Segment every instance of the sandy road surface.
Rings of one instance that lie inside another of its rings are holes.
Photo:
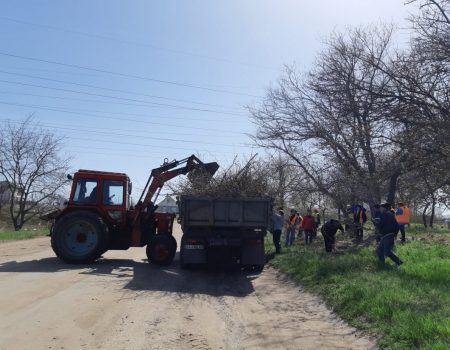
[[[168,268],[157,268],[147,263],[144,248],[134,248],[127,251],[112,251],[105,254],[104,259],[91,266],[72,266],[61,263],[53,254],[48,237],[0,244],[0,349],[215,349],[375,349],[374,341],[362,336],[331,314],[317,297],[303,291],[273,269],[267,268],[260,276],[236,273],[179,270],[177,262]]]

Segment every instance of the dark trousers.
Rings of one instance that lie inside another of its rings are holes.
[[[358,240],[363,240],[363,229],[362,225],[357,225],[359,226],[356,226],[354,230],[355,238]]]
[[[314,231],[312,230],[304,230],[305,238],[305,243],[308,244],[312,243],[312,242],[314,235]]]
[[[335,244],[335,236],[331,234],[325,233],[323,233],[324,240],[325,244],[325,248],[326,252],[332,252],[333,248]]]
[[[273,230],[273,242],[275,246],[276,250],[276,253],[280,253],[281,249],[280,239],[281,237],[281,230]]]
[[[405,224],[399,224],[399,230],[401,234],[401,241],[404,242],[405,242]],[[397,234],[396,237],[397,239]]]
[[[385,256],[389,257],[392,261],[398,265],[400,265],[402,262],[393,252],[392,250],[394,246],[394,236],[393,232],[383,236],[378,244],[376,252],[380,262],[384,263],[385,261]]]

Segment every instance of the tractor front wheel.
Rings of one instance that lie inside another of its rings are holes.
[[[57,256],[62,260],[68,263],[79,264],[91,263],[100,257],[108,248],[108,233],[104,224],[96,214],[88,211],[74,211],[57,220],[52,231],[51,240],[52,248]]]

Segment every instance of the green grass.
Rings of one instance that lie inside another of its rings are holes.
[[[50,231],[46,228],[28,229],[25,228],[20,231],[9,230],[9,229],[4,230],[0,230],[0,242],[5,241],[18,240],[29,239],[41,236],[43,236],[47,235]]]
[[[302,244],[284,250],[283,254],[278,255],[271,261],[272,265],[290,275],[308,289],[321,295],[329,307],[353,326],[379,335],[379,346],[384,349],[450,349],[450,246],[426,241],[415,241],[396,247],[396,252],[405,263],[399,269],[389,262],[386,267],[380,266],[374,253],[374,246],[353,249],[344,253],[327,255],[324,251],[323,242],[319,240],[307,248]],[[267,238],[267,252],[274,252],[270,233]]]
[[[14,231],[12,223],[9,213],[8,209],[5,205],[4,207],[0,209],[0,242],[7,241],[17,240],[30,239],[41,236],[45,236],[50,232],[47,226],[48,222],[42,221],[36,217],[27,222],[23,228],[19,231]]]
[[[450,230],[447,225],[441,224],[434,224],[432,228],[430,227],[424,228],[423,224],[419,224],[413,223],[406,227],[406,230],[407,234],[409,233],[413,235],[422,234],[441,234],[450,235]]]

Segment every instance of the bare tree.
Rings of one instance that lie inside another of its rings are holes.
[[[422,196],[413,198],[414,202],[421,203],[424,218],[429,206],[431,210],[431,222],[436,204],[445,202],[445,197],[440,194],[448,182],[448,173],[450,169],[450,22],[450,0],[413,0],[406,3],[419,5],[420,11],[411,18],[413,33],[409,51],[399,52],[391,59],[378,62],[377,67],[385,76],[386,85],[384,89],[372,92],[379,97],[390,100],[388,117],[392,123],[398,125],[399,131],[392,140],[403,153],[402,168],[398,178],[402,182],[403,190],[408,186],[407,193],[413,193]],[[418,183],[421,188],[417,188]]]
[[[389,78],[378,67],[380,62],[388,59],[393,28],[387,26],[380,28],[355,29],[346,34],[333,34],[328,42],[325,49],[318,57],[315,68],[303,77],[288,67],[284,77],[280,79],[278,87],[270,90],[261,105],[255,108],[250,108],[250,112],[259,129],[254,139],[258,145],[278,150],[291,158],[320,192],[334,199],[336,203],[341,201],[339,193],[335,193],[337,178],[351,180],[346,182],[359,201],[364,201],[372,205],[380,201],[381,197],[388,196],[389,182],[393,183],[393,190],[395,194],[396,179],[401,171],[403,159],[399,154],[400,150],[393,141],[398,131],[398,127],[386,117],[387,106],[391,101],[372,92],[383,89]]]
[[[450,134],[450,0],[413,0],[406,3],[419,4],[420,12],[411,18],[413,33],[409,51],[398,52],[392,59],[376,62],[368,60],[367,64],[374,64],[385,76],[386,84],[383,89],[371,91],[378,96],[391,101],[391,109],[389,115],[392,121],[403,125],[404,136],[396,140],[402,148],[415,148],[410,154],[415,153],[418,160],[428,157],[434,153],[440,157],[448,157],[450,153],[449,140]]]
[[[350,30],[344,34],[332,34],[310,71],[302,76],[289,66],[275,88],[270,89],[260,105],[249,109],[258,130],[253,140],[260,146],[276,150],[288,156],[307,178],[302,189],[308,202],[320,194],[332,199],[337,208],[343,208],[347,202],[368,202],[370,206],[384,199],[394,204],[400,183],[402,196],[406,195],[427,213],[431,207],[431,222],[436,204],[448,204],[448,176],[450,165],[450,0],[414,0],[406,2],[419,4],[420,12],[412,17],[413,31],[409,48],[402,51],[391,48],[393,26],[381,26]]]
[[[261,161],[267,173],[268,184],[270,193],[274,199],[274,202],[277,207],[285,208],[289,206],[299,207],[300,203],[299,199],[299,195],[302,191],[303,185],[306,180],[303,173],[299,169],[292,161],[291,159],[280,153],[276,153],[269,156],[265,159]]]
[[[416,50],[420,51],[423,57],[433,63],[441,62],[447,65],[450,63],[450,0],[407,0],[406,4],[419,4],[420,12],[410,18],[415,34],[413,43]]]
[[[9,202],[9,213],[15,230],[20,230],[26,222],[42,213],[50,206],[53,198],[67,181],[68,164],[69,160],[60,157],[61,139],[50,132],[42,129],[30,117],[19,123],[9,121],[3,124],[0,129],[0,178],[5,181],[11,194]]]
[[[404,175],[399,182],[399,197],[402,202],[410,203],[410,207],[413,206],[416,212],[420,212],[422,217],[422,221],[425,227],[428,226],[427,217],[429,217],[429,224],[432,228],[435,217],[435,211],[438,206],[448,206],[450,202],[450,197],[448,190],[450,187],[450,173],[444,158],[439,161],[431,164],[427,164],[420,168]]]

